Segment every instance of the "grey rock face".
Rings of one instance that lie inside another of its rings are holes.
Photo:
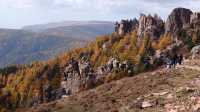
[[[187,32],[187,34],[190,34],[199,30],[200,30],[200,12],[197,12],[193,13],[190,9],[182,8],[175,8],[168,17],[166,22],[164,22],[161,18],[156,15],[153,16],[151,15],[146,16],[148,15],[141,14],[139,19],[127,20],[123,20],[120,22],[115,24],[115,32],[116,32],[120,35],[125,35],[125,34],[133,31],[137,31],[138,38],[138,43],[140,43],[140,39],[146,34],[153,40],[155,40],[159,39],[160,36],[165,33],[169,33],[172,34],[173,38],[174,39],[178,38],[178,34],[183,30]]]
[[[192,59],[195,59],[200,53],[200,45],[193,47],[191,51],[192,57]]]
[[[138,25],[138,20],[136,19],[132,19],[134,20],[122,20],[119,24],[118,21],[115,25],[115,32],[116,32],[120,35],[122,35],[132,31],[136,29]]]
[[[93,72],[92,67],[89,62],[85,61],[79,62],[73,59],[71,60],[70,60],[69,64],[66,68],[65,70],[64,81],[61,82],[61,88],[64,88],[67,94],[68,95],[76,93],[82,90],[92,88],[95,84],[94,85],[95,81],[95,77],[93,76],[95,76]]]
[[[195,29],[200,29],[200,12],[196,12],[192,14],[190,18],[190,23],[192,28]]]
[[[131,71],[132,74],[134,67],[134,66],[131,62],[127,61],[120,62],[119,60],[115,58],[111,58],[106,65],[104,72],[105,70],[107,73],[112,71],[113,69],[115,70],[124,71],[128,71],[126,72]]]
[[[190,18],[190,23],[195,23],[199,21],[200,19],[200,12],[196,12],[192,14]]]
[[[130,63],[127,61],[121,62],[115,58],[111,58],[107,63],[108,64],[103,65],[98,69],[95,71],[94,71],[92,66],[91,65],[88,61],[83,61],[83,60],[79,62],[73,59],[70,60],[68,65],[66,66],[64,74],[63,81],[61,81],[61,89],[64,89],[65,91],[66,92],[61,92],[63,96],[64,95],[69,95],[77,93],[84,90],[90,89],[94,87],[100,83],[102,83],[98,81],[101,81],[102,77],[103,77],[112,72],[112,70],[126,71],[132,73],[133,73],[133,70],[134,66]],[[78,66],[77,64],[78,62]],[[63,94],[64,93],[66,94]]]
[[[167,34],[167,32],[176,33],[182,29],[190,24],[190,18],[193,13],[191,10],[183,8],[176,8],[176,10],[175,8],[169,16],[167,20],[165,26],[165,30]]]
[[[139,19],[139,24],[138,31],[137,33],[139,37],[142,37],[145,33],[149,35],[151,35],[149,36],[153,39],[155,39],[159,38],[162,33],[164,33],[164,23],[162,19],[155,15],[154,17],[150,15],[148,16],[147,16],[143,14],[142,13]]]

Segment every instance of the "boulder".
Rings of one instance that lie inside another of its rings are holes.
[[[183,8],[175,8],[168,17],[168,18],[165,25],[165,29],[166,33],[170,32],[172,33],[176,33],[181,30],[185,27],[189,25],[190,23],[190,18],[193,13],[191,10]]]
[[[191,51],[192,57],[192,59],[195,59],[200,53],[200,45],[193,47]]]
[[[116,59],[114,59],[113,62],[113,67],[116,69],[120,68],[119,67],[120,62]]]
[[[106,67],[107,65],[108,68],[107,69],[108,71],[112,71],[112,69],[119,69],[120,67],[120,61],[119,60],[115,58],[111,58],[107,63]]]
[[[86,75],[91,72],[91,68],[92,68],[90,63],[88,62],[83,62],[79,63],[79,69],[81,76]]]
[[[193,47],[191,51],[192,54],[196,54],[200,52],[200,45]]]
[[[141,108],[146,108],[154,106],[148,101],[145,101],[143,102],[142,103]]]
[[[109,42],[105,42],[102,46],[103,50],[105,50],[106,51],[109,47]]]

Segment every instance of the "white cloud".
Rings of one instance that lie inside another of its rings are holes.
[[[20,26],[28,24],[32,24],[45,22],[65,20],[102,20],[118,20],[124,18],[133,18],[137,16],[141,13],[150,13],[152,14],[157,13],[164,18],[166,18],[173,8],[178,7],[184,7],[189,8],[195,11],[200,11],[199,3],[200,5],[200,0],[0,0],[0,15],[6,15],[1,17],[0,25],[7,26],[4,24],[9,24],[13,23],[17,24],[14,26]],[[17,17],[20,22],[15,22]]]

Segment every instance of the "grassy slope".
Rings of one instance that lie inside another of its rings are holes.
[[[159,69],[152,72],[148,72],[140,74],[134,77],[128,77],[120,80],[105,84],[92,90],[86,91],[76,95],[57,101],[53,102],[49,104],[44,104],[39,106],[35,108],[30,109],[26,112],[47,112],[45,111],[52,112],[54,111],[59,112],[142,112],[148,112],[169,111],[169,109],[173,109],[172,107],[177,108],[177,110],[183,109],[182,112],[194,111],[193,105],[195,105],[195,102],[191,101],[190,97],[196,95],[200,90],[196,84],[195,86],[192,82],[199,80],[199,75],[200,77],[199,71],[189,69],[185,68],[175,69],[169,70]],[[150,101],[153,106],[148,108],[142,109],[138,107],[140,101]],[[166,94],[158,96],[152,93],[161,93],[163,92],[167,92]],[[171,108],[167,105],[173,105]]]

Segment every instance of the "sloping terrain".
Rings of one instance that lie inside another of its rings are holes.
[[[53,102],[34,107],[26,112],[88,112],[198,112],[200,108],[200,98],[199,96],[200,88],[199,84],[200,80],[200,75],[199,70],[188,68],[192,66],[185,62],[184,65],[179,66],[175,69],[165,69],[161,68],[157,70],[150,72],[143,73],[133,77],[128,77],[120,80],[105,84],[101,86],[91,90],[83,92],[79,94],[64,98],[58,101]],[[188,61],[191,62],[199,62],[199,60]],[[200,64],[196,65],[200,67]]]
[[[0,67],[5,67],[6,65],[13,64],[22,64],[29,63],[33,61],[40,60],[46,60],[51,57],[56,55],[57,54],[65,51],[72,47],[74,47],[76,43],[80,43],[80,45],[86,41],[79,39],[74,39],[71,37],[62,37],[58,35],[37,34],[35,33],[18,30],[2,30],[4,29],[0,30]]]
[[[26,64],[30,63],[34,61],[46,60],[68,50],[68,49],[81,46],[85,44],[89,41],[93,40],[96,36],[101,35],[109,34],[114,31],[112,31],[114,27],[113,23],[109,22],[100,22],[95,24],[90,22],[79,24],[78,25],[78,21],[76,24],[72,24],[67,26],[60,26],[65,24],[56,25],[56,23],[55,23],[54,27],[39,27],[44,29],[37,31],[39,32],[34,32],[33,33],[31,29],[18,30],[4,29],[0,29],[0,67],[4,67],[11,64]]]

